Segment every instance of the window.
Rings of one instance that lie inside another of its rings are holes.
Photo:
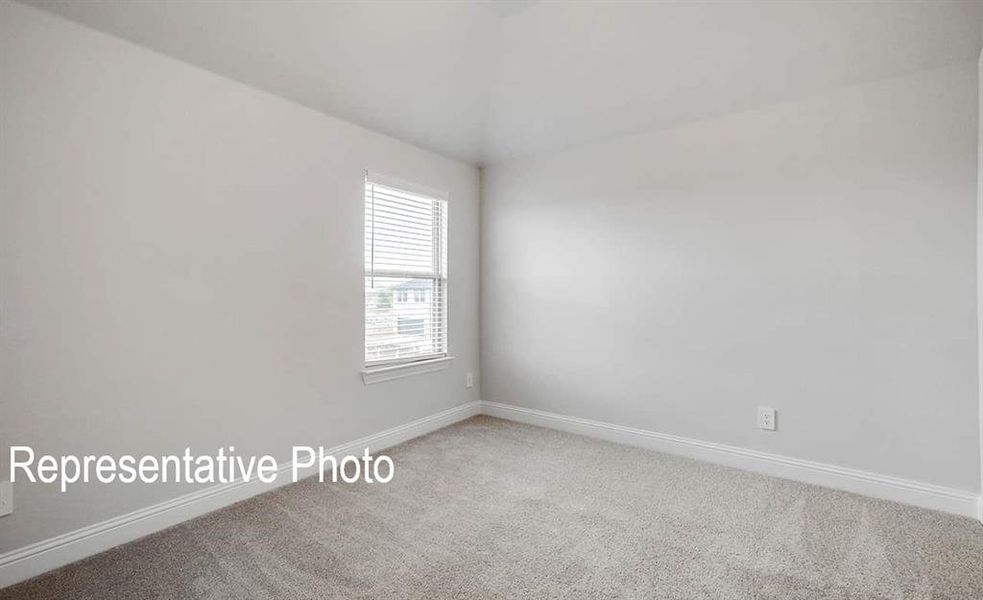
[[[422,335],[424,332],[425,324],[425,320],[421,318],[416,318],[398,317],[398,321],[397,330],[400,335]]]
[[[365,359],[366,366],[379,366],[444,357],[447,353],[447,202],[434,193],[422,192],[412,186],[392,183],[380,177],[368,174],[365,183]]]

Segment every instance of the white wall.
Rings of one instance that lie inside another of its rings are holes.
[[[7,474],[8,446],[26,444],[44,453],[169,454],[190,446],[195,453],[215,452],[219,446],[235,445],[239,454],[271,454],[285,460],[293,444],[334,446],[478,398],[478,388],[464,389],[465,371],[478,369],[478,171],[21,5],[2,1],[0,5],[1,174],[0,181],[0,472]],[[456,359],[449,370],[367,387],[362,384],[362,181],[365,168],[450,192],[450,347]],[[14,515],[0,519],[0,553],[186,493],[188,486],[75,486],[63,497],[56,487],[16,483]]]
[[[978,313],[977,317],[978,355],[978,378],[980,437],[980,447],[981,487],[983,487],[983,235],[979,235],[983,228],[983,119],[978,119],[977,184],[977,303]],[[983,114],[983,52],[981,52],[978,62],[978,99],[979,105],[978,116]],[[983,496],[981,494],[978,518],[983,522]]]
[[[482,355],[483,399],[791,456],[975,492],[980,489],[975,280],[976,228],[977,67],[969,64],[846,88],[824,95],[683,126],[581,146],[558,154],[492,166],[483,173],[482,224]],[[756,406],[769,405],[779,409],[777,433],[755,429]]]

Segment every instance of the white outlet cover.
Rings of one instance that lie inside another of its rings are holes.
[[[468,388],[472,388],[473,386],[473,374],[472,372],[468,372],[466,378],[466,387]]]
[[[762,406],[758,408],[758,426],[760,429],[772,431],[776,430],[776,409],[769,407]]]
[[[13,495],[11,482],[8,482],[0,482],[0,517],[11,514],[13,510]]]

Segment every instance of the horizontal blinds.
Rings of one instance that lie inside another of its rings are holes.
[[[367,365],[422,359],[447,355],[447,261],[446,257],[447,201],[367,180],[365,187],[365,358]]]

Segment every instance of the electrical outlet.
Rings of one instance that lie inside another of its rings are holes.
[[[760,406],[758,409],[758,426],[760,429],[773,431],[776,430],[776,410],[770,407]]]
[[[469,388],[473,388],[474,383],[473,380],[473,373],[471,372],[467,372],[466,379],[466,387]]]
[[[13,510],[13,495],[11,482],[0,482],[0,517],[1,517],[11,514]]]

